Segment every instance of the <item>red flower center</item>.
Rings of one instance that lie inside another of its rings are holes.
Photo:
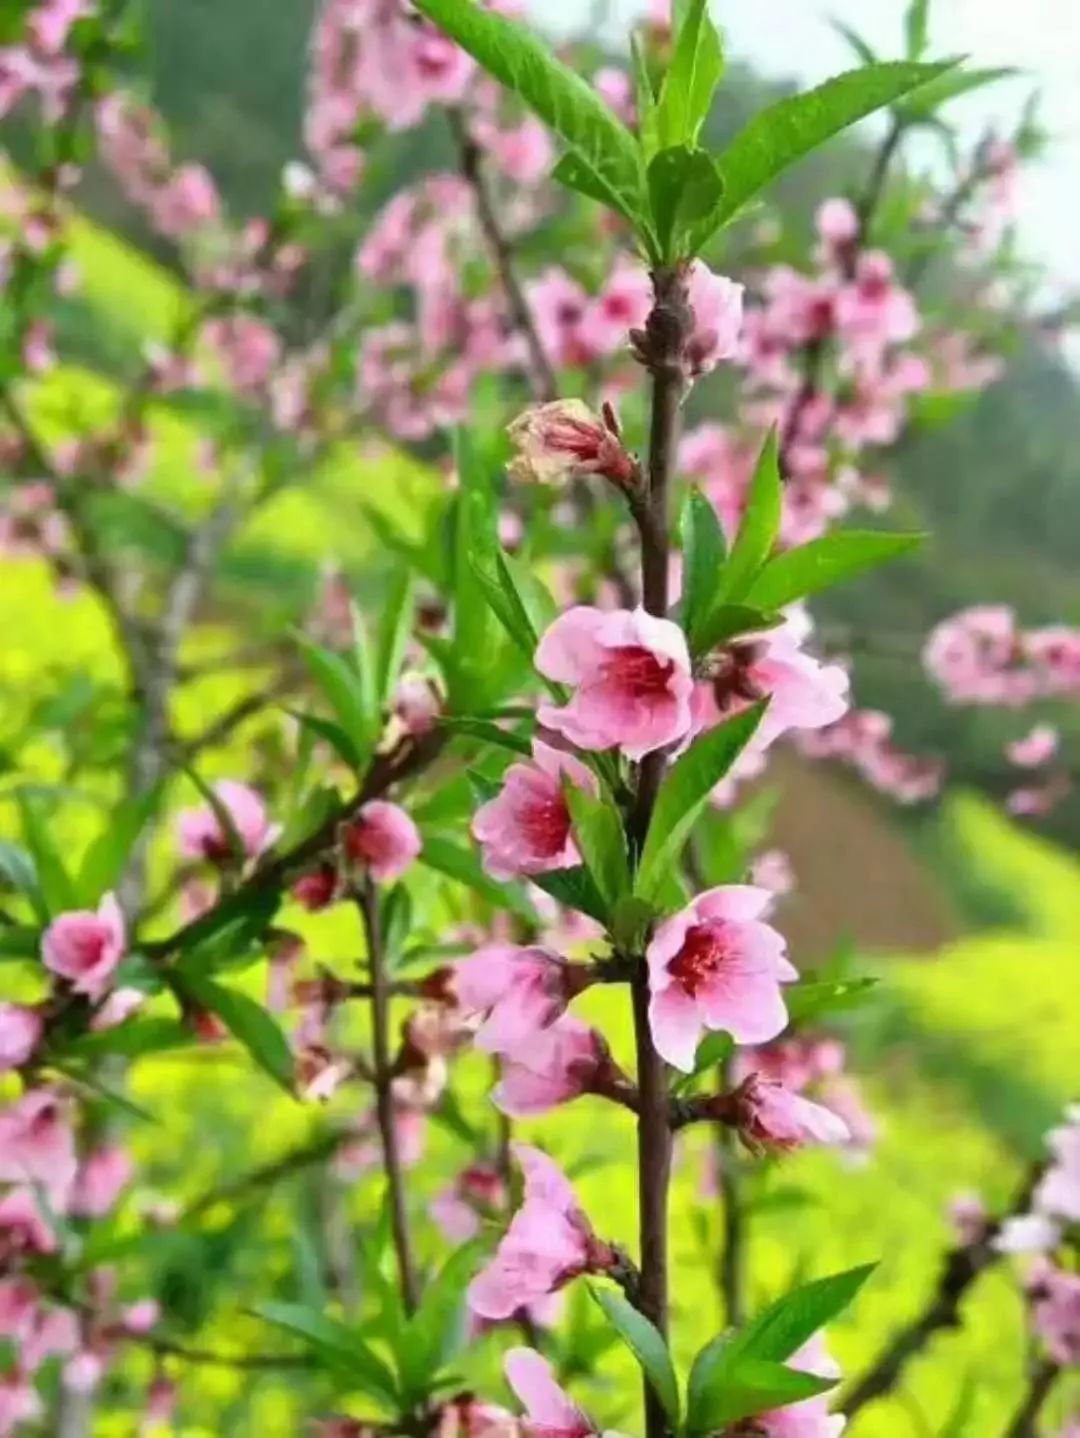
[[[731,954],[731,946],[723,925],[715,923],[693,925],[687,933],[681,950],[668,966],[669,971],[687,993],[693,996],[711,983]]]
[[[610,656],[602,665],[603,678],[632,699],[649,699],[658,698],[666,694],[674,667],[673,660],[660,658],[650,650],[637,646],[624,646],[610,650]]]
[[[557,791],[550,798],[534,797],[524,808],[520,816],[521,827],[531,849],[541,856],[554,856],[562,851],[568,839],[570,830],[570,814],[561,793]]]

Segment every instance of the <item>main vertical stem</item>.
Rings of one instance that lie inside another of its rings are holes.
[[[652,376],[652,409],[646,491],[634,509],[641,538],[642,599],[646,611],[659,618],[667,616],[669,558],[668,511],[683,388],[682,356],[693,320],[687,305],[685,275],[677,269],[658,269],[653,276],[655,302],[643,337],[642,356]],[[640,1277],[638,1307],[664,1336],[668,1327],[668,1208],[672,1145],[668,1113],[668,1089],[665,1065],[654,1045],[650,1027],[648,973],[642,958],[632,986],[639,1108],[637,1127]],[[666,764],[664,752],[656,751],[642,760],[630,822],[632,846],[641,852]],[[644,1392],[646,1438],[664,1438],[669,1426],[662,1406],[646,1379]]]
[[[404,1307],[407,1314],[414,1312],[418,1304],[419,1292],[409,1229],[402,1167],[394,1115],[392,1087],[392,1068],[389,1049],[389,1021],[390,989],[386,972],[377,891],[372,880],[365,877],[358,890],[358,901],[365,928],[371,984],[372,1049],[377,1119],[389,1195],[391,1227]]]

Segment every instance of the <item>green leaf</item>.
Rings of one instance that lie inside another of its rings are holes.
[[[647,178],[654,225],[663,257],[670,262],[691,257],[694,249],[693,236],[698,226],[711,215],[723,193],[723,180],[714,160],[703,150],[681,145],[660,151],[649,164]]]
[[[769,1305],[741,1330],[734,1341],[741,1352],[750,1357],[778,1362],[790,1357],[816,1333],[849,1305],[875,1270],[876,1264],[861,1266],[802,1285]]]
[[[656,112],[656,120],[659,144],[664,148],[695,143],[710,109],[713,97],[723,73],[724,61],[719,35],[708,14],[708,0],[690,0],[678,30],[670,66],[661,86]]]
[[[487,1246],[474,1240],[460,1248],[449,1258],[435,1277],[425,1286],[420,1306],[408,1321],[397,1347],[397,1360],[403,1395],[408,1401],[416,1402],[431,1392],[446,1364],[461,1347],[465,1328],[464,1293]]]
[[[783,498],[779,462],[779,444],[777,430],[773,426],[766,438],[757,462],[749,491],[747,503],[723,578],[719,596],[725,603],[742,601],[774,549],[780,527]]]
[[[474,852],[442,836],[425,834],[420,861],[457,882],[465,885],[497,907],[508,908],[531,921],[535,919],[535,914],[519,886],[495,880],[486,874]]]
[[[373,739],[373,717],[370,705],[370,692],[359,672],[344,656],[317,644],[307,636],[296,635],[300,650],[317,686],[329,705],[332,713],[361,760]]]
[[[120,803],[111,813],[108,825],[85,852],[77,883],[78,891],[84,903],[96,903],[103,894],[115,888],[121,879],[135,844],[159,806],[162,790],[160,784],[145,795]]]
[[[397,1385],[391,1369],[351,1328],[303,1305],[277,1302],[259,1304],[253,1311],[256,1315],[302,1339],[327,1366],[396,1413],[398,1405]]]
[[[650,161],[660,148],[656,107],[656,97],[649,71],[647,58],[638,31],[631,33],[630,42],[639,138],[646,162]]]
[[[796,600],[831,587],[911,551],[924,541],[923,534],[898,534],[883,532],[838,531],[777,555],[766,564],[752,584],[746,596],[748,602],[763,609],[779,610]]]
[[[783,994],[791,1023],[805,1024],[818,1021],[822,1016],[858,1006],[864,1002],[880,982],[876,977],[869,977],[837,982],[816,982],[802,983],[786,987]]]
[[[18,845],[6,840],[0,840],[0,884],[4,883],[28,898],[38,918],[45,924],[49,921],[50,915],[39,885],[36,868],[30,854]]]
[[[531,741],[515,731],[503,728],[489,721],[465,716],[446,716],[439,719],[440,727],[448,730],[453,733],[471,737],[484,743],[508,750],[518,755],[531,757],[532,751]]]
[[[176,969],[171,978],[184,995],[203,1008],[217,1015],[232,1035],[251,1055],[255,1062],[288,1092],[293,1093],[294,1061],[287,1039],[274,1018],[260,1005],[246,994],[218,983],[200,972]]]
[[[196,1041],[192,1031],[177,1020],[162,1017],[133,1020],[99,1032],[87,1032],[63,1047],[66,1054],[86,1058],[97,1058],[114,1055],[130,1058],[190,1045]]]
[[[878,55],[865,39],[855,30],[844,22],[834,17],[830,22],[832,26],[848,44],[854,53],[864,65],[869,66],[878,63]]]
[[[364,762],[364,757],[356,743],[340,724],[317,715],[306,713],[284,706],[285,711],[297,721],[305,732],[325,741],[345,763],[355,770],[362,769]]]
[[[379,704],[385,708],[389,706],[402,665],[415,614],[414,581],[409,569],[403,564],[394,574],[383,600],[383,607],[377,634],[375,668],[376,696]]]
[[[784,615],[764,611],[744,605],[719,603],[701,622],[691,650],[695,655],[707,654],[724,642],[737,637],[749,635],[776,627],[784,622]]]
[[[636,1358],[664,1409],[674,1431],[679,1427],[681,1411],[678,1383],[671,1357],[664,1339],[655,1326],[618,1291],[589,1284],[590,1293]]]
[[[955,60],[935,64],[915,64],[908,62],[884,62],[847,72],[807,92],[783,100],[757,114],[718,158],[726,188],[721,202],[710,218],[710,233],[731,221],[748,202],[789,166],[839,132],[877,110],[889,105],[953,67]]]
[[[695,486],[690,489],[681,517],[681,534],[683,557],[683,592],[681,624],[694,651],[696,630],[708,613],[719,585],[727,551],[724,532],[713,504]]]
[[[756,730],[766,707],[765,703],[759,703],[701,735],[670,769],[660,789],[636,875],[634,887],[635,896],[654,901],[661,894],[668,872],[674,868],[697,819],[713,790],[729,771]]]
[[[937,77],[921,87],[896,106],[897,112],[908,124],[928,121],[946,103],[985,86],[1020,73],[1014,67],[994,67],[960,71],[954,70]]]
[[[608,916],[607,907],[592,876],[584,866],[532,875],[532,882],[564,906],[586,914],[601,923],[606,923]]]
[[[640,153],[632,135],[584,79],[559,61],[539,38],[524,26],[478,6],[471,0],[417,0],[416,8],[448,34],[486,70],[515,93],[560,137],[573,153],[576,161],[618,200],[618,208],[630,217],[641,216],[644,209],[643,179]]]
[[[980,1386],[973,1373],[969,1371],[965,1375],[964,1380],[954,1406],[944,1425],[937,1434],[937,1438],[974,1438],[973,1421],[975,1417]]]
[[[622,214],[631,225],[640,226],[646,224],[645,218],[629,208],[618,192],[584,162],[576,152],[571,150],[562,155],[552,171],[552,178],[559,184]]]
[[[48,830],[47,823],[37,798],[21,790],[17,795],[24,842],[32,858],[37,876],[37,882],[47,915],[52,916],[78,907],[78,894]]]
[[[748,1357],[726,1344],[714,1352],[707,1368],[699,1371],[700,1354],[691,1372],[688,1393],[688,1417],[685,1431],[689,1438],[721,1429],[726,1425],[814,1397],[833,1388],[836,1381],[797,1371],[775,1362]]]
[[[929,0],[910,0],[904,22],[906,46],[906,55],[909,60],[919,60],[924,53],[928,42]]]
[[[612,805],[578,787],[568,780],[564,780],[563,791],[571,816],[574,837],[585,863],[609,912],[631,888],[625,837],[618,813]]]

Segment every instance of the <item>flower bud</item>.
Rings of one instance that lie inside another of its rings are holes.
[[[516,452],[509,469],[511,477],[517,481],[550,484],[562,483],[576,475],[597,473],[623,488],[632,485],[638,472],[636,462],[623,446],[613,412],[607,411],[602,419],[580,400],[570,399],[529,407],[507,429]]]

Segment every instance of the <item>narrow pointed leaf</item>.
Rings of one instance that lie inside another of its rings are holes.
[[[747,602],[762,609],[779,610],[796,600],[834,586],[913,550],[925,538],[920,534],[896,534],[884,532],[839,531],[777,555],[766,564],[745,594]]]
[[[779,532],[782,509],[782,485],[779,467],[779,443],[775,426],[766,437],[754,471],[746,506],[724,575],[719,597],[728,604],[742,601],[774,549]]]
[[[679,1428],[681,1409],[678,1382],[670,1354],[664,1339],[655,1326],[617,1291],[589,1284],[590,1293],[636,1358],[661,1404],[674,1431]]]

